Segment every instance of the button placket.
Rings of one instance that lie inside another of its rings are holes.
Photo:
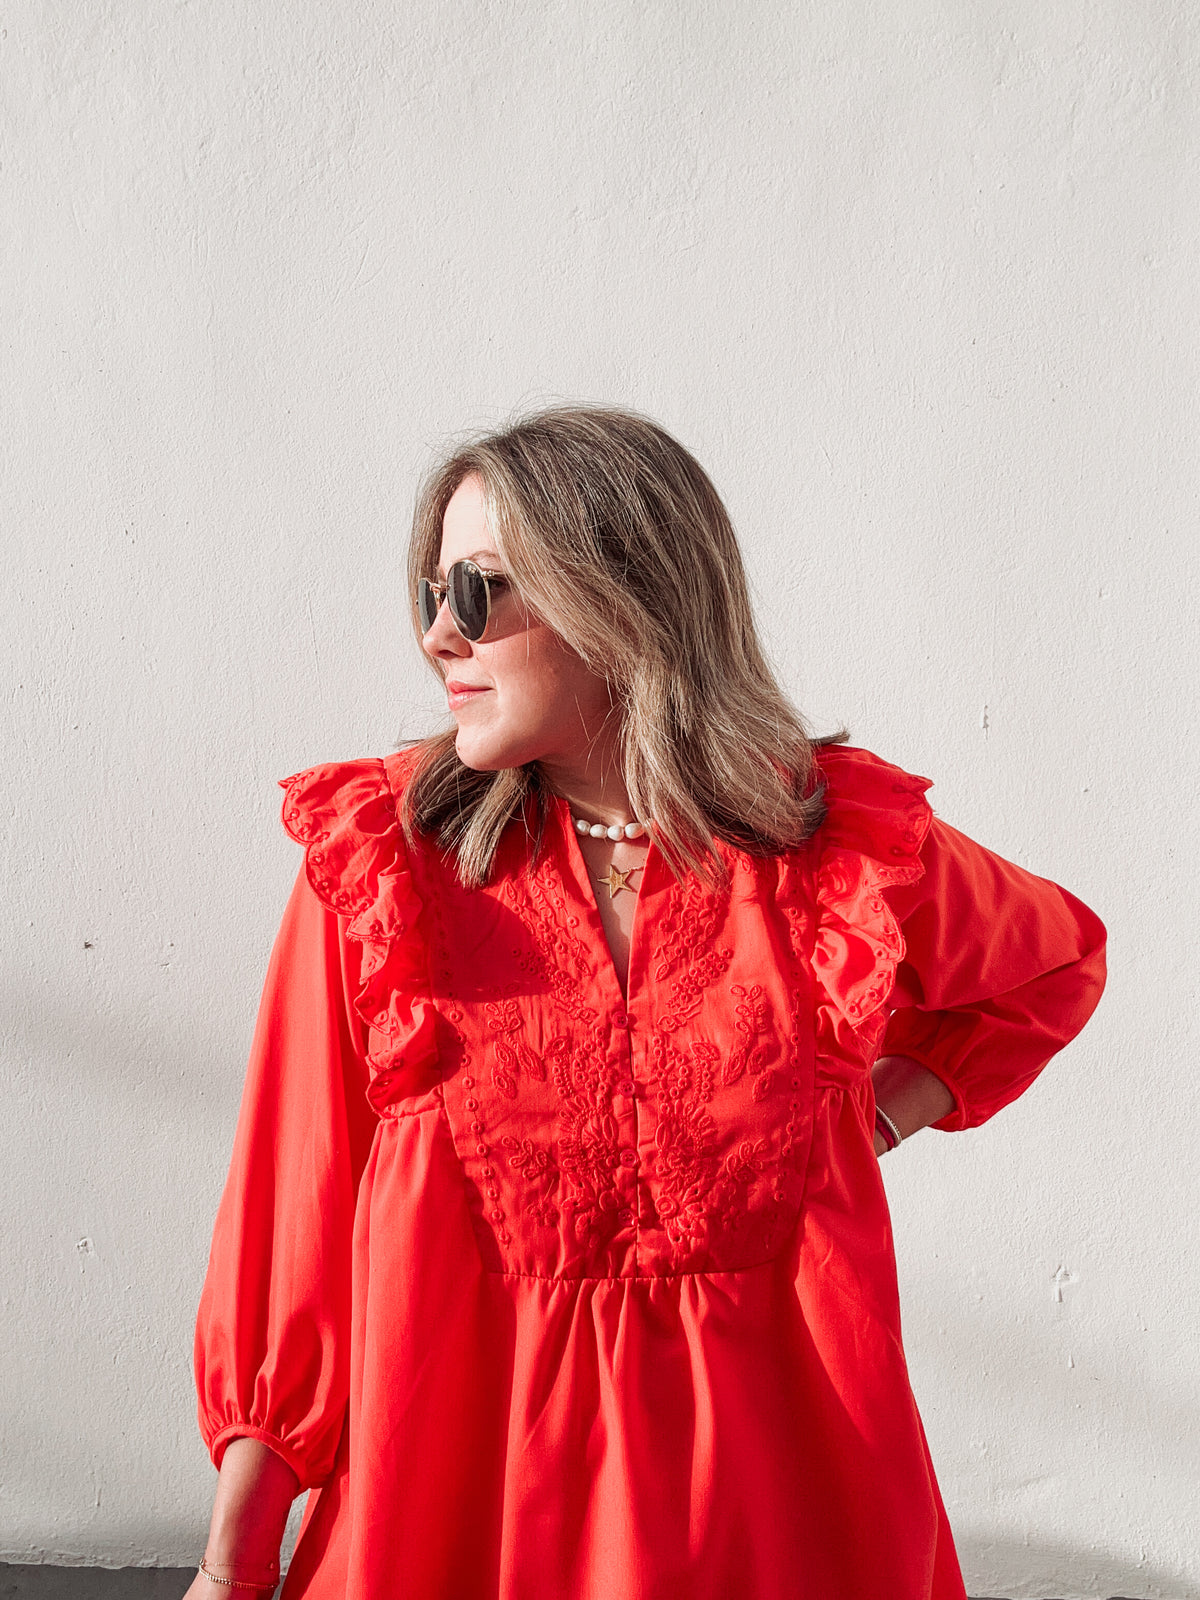
[[[615,1167],[612,1178],[614,1192],[619,1202],[615,1218],[622,1230],[635,1228],[637,1215],[638,1119],[632,1068],[631,1019],[627,1010],[619,1009],[610,1014],[609,1059],[612,1105],[618,1131],[619,1148],[614,1152]]]
[[[617,1012],[614,1021],[623,1034],[624,1046],[621,1068],[623,1075],[617,1085],[618,1092],[625,1098],[630,1127],[630,1143],[621,1151],[622,1188],[627,1195],[627,1226],[632,1230],[634,1271],[641,1271],[641,1231],[647,1196],[643,1175],[645,1167],[641,1146],[643,1134],[642,1090],[639,1083],[638,1066],[639,1038],[628,1010]]]

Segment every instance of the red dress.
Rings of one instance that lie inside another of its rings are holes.
[[[467,891],[433,843],[408,851],[395,818],[409,755],[322,765],[286,781],[284,825],[308,850],[270,965],[196,1329],[200,1427],[216,1464],[234,1436],[262,1439],[314,1490],[282,1595],[291,1600],[963,1600],[963,1583],[905,1368],[888,1212],[873,1144],[872,1060],[882,1051],[916,1057],[944,1079],[956,1101],[942,1128],[977,1125],[1019,1094],[1090,1016],[1103,986],[1103,925],[1072,895],[990,853],[933,817],[918,779],[859,749],[823,748],[828,820],[804,848],[763,859],[722,847],[729,883],[677,882],[652,846],[641,878],[623,1001],[566,803],[552,804],[542,856],[530,874],[523,826],[509,826],[489,886]]]

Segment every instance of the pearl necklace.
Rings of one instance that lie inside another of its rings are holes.
[[[608,826],[601,823],[591,823],[572,812],[571,814],[577,833],[599,839],[606,838],[615,842],[623,839],[634,840],[649,834],[650,825],[648,822],[636,821]]]

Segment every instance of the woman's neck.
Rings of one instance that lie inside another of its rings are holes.
[[[538,766],[544,781],[552,792],[566,799],[573,813],[588,820],[609,824],[624,823],[634,820],[619,756],[614,745],[602,750],[593,745],[579,763],[538,762]]]

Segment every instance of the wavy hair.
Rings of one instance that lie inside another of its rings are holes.
[[[653,818],[653,838],[677,877],[690,868],[711,883],[726,872],[714,839],[754,854],[778,854],[809,838],[823,819],[822,786],[815,783],[814,745],[843,741],[845,732],[815,741],[772,675],[757,639],[741,555],[727,510],[699,462],[655,422],[628,409],[558,405],[466,442],[428,472],[417,497],[407,561],[414,630],[422,636],[415,595],[419,578],[436,576],[446,504],[468,475],[481,480],[489,527],[507,575],[523,601],[605,679],[621,718],[620,745],[625,784],[635,814]],[[510,820],[523,816],[537,857],[546,815],[546,788],[536,764],[480,773],[457,758],[454,729],[419,742],[401,813],[406,835],[432,832],[455,857],[460,880],[475,887],[487,882],[501,834]]]

